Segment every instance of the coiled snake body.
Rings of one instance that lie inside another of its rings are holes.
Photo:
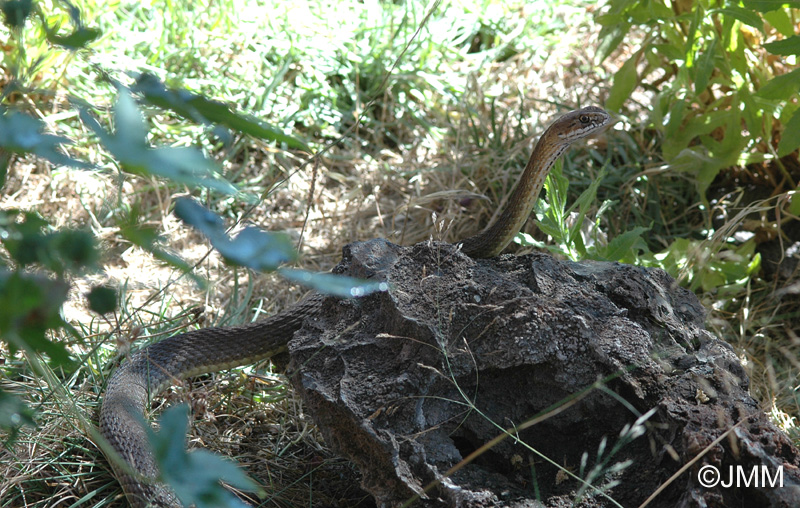
[[[180,507],[181,503],[170,489],[156,481],[159,472],[141,423],[149,399],[178,379],[256,362],[286,350],[287,343],[307,319],[318,313],[323,299],[323,295],[314,294],[280,313],[258,322],[242,326],[201,329],[165,339],[138,352],[116,370],[108,382],[100,413],[100,430],[102,435],[138,476],[154,480],[145,482],[129,474],[112,459],[111,463],[131,506],[137,508],[151,506]],[[500,216],[482,232],[459,242],[462,252],[474,258],[485,258],[499,255],[518,232],[530,214],[546,177],[553,164],[571,143],[600,131],[610,122],[610,116],[600,108],[589,107],[564,114],[546,130],[537,143],[523,173]]]

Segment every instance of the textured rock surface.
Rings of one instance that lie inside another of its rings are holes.
[[[704,455],[669,484],[648,506],[800,506],[800,453],[768,420],[748,393],[748,380],[732,349],[703,328],[704,311],[694,295],[680,288],[665,272],[617,264],[561,262],[542,254],[474,261],[447,244],[432,243],[403,248],[380,240],[348,245],[337,272],[390,282],[393,290],[356,300],[327,299],[321,317],[308,322],[289,345],[293,380],[330,445],[360,466],[364,486],[382,506],[396,506],[419,495],[418,506],[570,506],[582,484],[541,457],[545,456],[582,478],[597,464],[604,473],[590,481],[597,488],[612,480],[620,482],[605,492],[622,506],[638,506],[698,453]],[[783,465],[783,488],[766,486],[702,488],[697,472],[707,464],[720,468],[726,481],[729,466],[765,466],[773,478]],[[615,451],[624,427],[652,409],[641,436]],[[511,434],[450,476],[444,473],[503,431],[512,428]],[[525,422],[579,393],[578,402],[532,426],[519,430]],[[579,502],[580,506],[614,506],[609,499],[589,489]],[[608,471],[612,465],[629,460],[632,465],[618,472]],[[585,391],[600,379],[604,387]]]

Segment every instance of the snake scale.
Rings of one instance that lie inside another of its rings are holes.
[[[112,457],[110,462],[130,504],[133,508],[156,507],[176,508],[182,506],[176,495],[167,487],[157,481],[159,474],[156,462],[148,444],[143,415],[150,399],[178,379],[253,363],[286,350],[288,342],[305,321],[318,314],[324,295],[313,294],[284,311],[258,322],[242,326],[206,328],[171,337],[142,349],[116,370],[108,381],[100,413],[100,432],[117,454],[129,464],[124,468]],[[486,258],[499,255],[515,236],[529,216],[551,167],[571,143],[600,131],[610,123],[610,115],[600,108],[591,106],[567,113],[552,123],[537,142],[525,169],[499,217],[482,232],[459,242],[462,252],[474,258]],[[130,469],[138,473],[131,476]]]

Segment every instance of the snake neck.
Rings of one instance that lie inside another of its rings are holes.
[[[569,146],[569,142],[561,141],[550,128],[543,134],[536,145],[526,166],[504,208],[498,218],[482,232],[459,242],[462,252],[473,258],[487,258],[499,255],[511,241],[527,220],[537,200],[546,177],[555,162]]]

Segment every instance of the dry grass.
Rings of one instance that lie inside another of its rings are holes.
[[[64,392],[58,394],[34,375],[12,390],[40,411],[40,428],[24,430],[19,442],[2,453],[2,498],[15,506],[51,506],[76,503],[91,506],[124,506],[120,491],[98,449],[86,441],[87,425],[95,419],[104,382],[118,360],[118,353],[187,328],[242,323],[288,307],[304,295],[305,289],[288,285],[273,274],[254,274],[226,266],[203,238],[169,213],[174,198],[186,192],[148,178],[128,177],[121,187],[115,177],[106,173],[65,171],[54,174],[44,164],[16,161],[0,207],[37,210],[58,226],[89,227],[104,243],[103,271],[76,278],[64,314],[86,339],[81,343],[62,336],[82,363]],[[481,230],[515,181],[544,122],[559,111],[558,104],[597,103],[601,90],[567,86],[579,79],[545,62],[535,67],[527,66],[528,54],[521,54],[470,77],[469,88],[457,105],[425,114],[444,137],[419,130],[399,134],[414,141],[401,149],[373,144],[365,152],[340,143],[321,158],[316,173],[312,164],[302,166],[303,155],[278,151],[251,141],[237,161],[226,162],[224,170],[242,182],[254,182],[254,190],[272,189],[256,207],[226,206],[229,215],[248,209],[244,220],[270,230],[288,231],[298,243],[302,235],[301,267],[324,272],[337,264],[341,247],[351,241],[382,237],[407,245],[439,235],[433,226],[432,214],[453,224],[444,239],[455,240]],[[202,446],[238,460],[271,494],[263,506],[369,506],[373,501],[358,489],[358,475],[351,464],[330,454],[284,377],[265,366],[203,377],[172,390],[159,400],[168,403],[186,401],[194,408],[189,447]],[[158,228],[171,251],[197,266],[196,272],[211,282],[205,290],[120,237],[110,211],[138,207],[143,221]],[[87,309],[83,293],[98,280],[123,288],[124,306],[112,319],[99,319]],[[496,97],[492,111],[487,89]],[[571,48],[575,41],[567,38],[561,44]],[[590,57],[576,53],[576,60]]]
[[[598,29],[590,24],[571,24],[561,39],[542,41],[547,50],[528,50],[459,75],[467,85],[455,104],[434,95],[415,112],[426,124],[399,122],[384,112],[396,110],[398,97],[381,93],[370,126],[339,132],[347,136],[314,164],[302,164],[306,154],[285,152],[253,141],[240,141],[233,156],[226,150],[215,155],[243,189],[266,195],[254,208],[218,197],[206,201],[231,224],[240,219],[270,230],[288,231],[302,247],[300,267],[323,272],[337,264],[341,247],[349,242],[379,237],[407,245],[435,236],[451,242],[481,230],[510,191],[542,126],[564,106],[602,104],[609,76],[593,69],[592,41]],[[39,412],[37,429],[25,429],[16,443],[0,452],[0,498],[2,506],[124,506],[120,490],[99,450],[85,438],[94,421],[104,383],[123,351],[191,327],[239,324],[286,309],[306,292],[270,274],[256,274],[227,266],[200,235],[185,226],[170,213],[173,200],[188,190],[146,178],[128,176],[122,184],[112,172],[53,171],[48,166],[28,159],[15,161],[0,201],[1,209],[37,210],[54,225],[90,228],[104,243],[103,271],[77,277],[63,314],[85,339],[79,342],[66,335],[60,337],[80,361],[76,371],[52,373],[64,386],[55,386],[40,375],[33,375],[21,357],[7,358],[0,373],[15,372],[14,379],[3,379],[3,389],[18,394]],[[356,487],[358,475],[351,464],[330,454],[284,377],[269,364],[201,377],[170,391],[161,401],[188,401],[194,409],[189,445],[206,447],[237,459],[271,494],[262,506],[370,506],[373,501]],[[757,329],[789,334],[791,341],[762,354],[745,312],[725,317],[722,336],[736,338],[766,407],[776,394],[767,387],[791,385],[800,341],[780,315],[797,315],[788,298],[762,311],[775,314],[775,322]],[[169,249],[196,266],[196,273],[211,282],[205,290],[120,237],[113,213],[138,207],[142,220],[159,228]],[[110,319],[101,319],[87,311],[83,295],[91,283],[104,280],[124,290],[121,310]],[[612,185],[623,200],[617,220],[624,222],[652,188],[637,191],[640,169],[621,173]],[[793,365],[793,369],[753,361],[774,356]],[[583,148],[577,157],[591,178],[593,170]],[[642,137],[633,137],[643,154],[650,148]],[[445,223],[444,234],[433,225],[433,214]],[[318,132],[318,147],[330,141],[330,136]],[[767,306],[768,288],[761,288],[759,301]],[[224,62],[226,54],[212,54],[203,57]],[[610,140],[598,140],[598,149],[607,149]],[[386,132],[405,141],[398,145]],[[789,417],[776,409],[777,420]],[[306,62],[308,70],[319,63]],[[532,220],[526,230],[535,232]]]

